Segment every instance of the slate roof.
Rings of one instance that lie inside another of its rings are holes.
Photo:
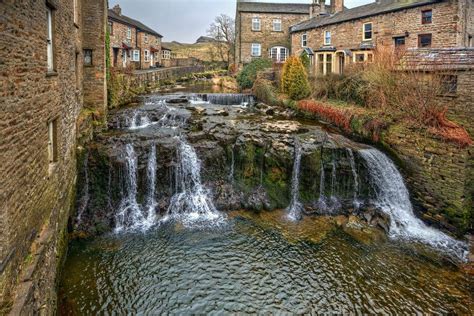
[[[108,18],[122,23],[128,25],[135,27],[141,31],[145,32],[158,37],[163,37],[162,35],[147,26],[140,22],[124,15],[119,15],[115,13],[112,9],[108,9]]]
[[[474,70],[474,48],[464,48],[426,49],[408,49],[400,61],[399,69],[412,70],[435,71],[464,70]]]
[[[335,14],[321,17],[321,16],[306,20],[291,27],[290,31],[294,32],[307,30],[319,27],[353,20],[372,16],[387,13],[406,9],[425,5],[444,1],[442,0],[409,0],[405,1],[395,0],[382,0],[381,3],[373,3],[344,10]]]
[[[263,13],[276,13],[299,14],[309,14],[310,4],[285,3],[273,3],[251,2],[238,2],[237,7],[238,12]]]

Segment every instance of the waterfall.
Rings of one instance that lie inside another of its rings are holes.
[[[319,192],[319,196],[318,200],[316,204],[316,208],[322,211],[326,211],[327,209],[326,199],[325,194],[325,178],[324,163],[322,159],[321,158],[320,178]]]
[[[206,94],[204,95],[198,95],[202,100],[212,104],[219,105],[240,105],[244,106],[253,105],[255,102],[253,95],[241,94]]]
[[[147,177],[148,186],[147,207],[146,205],[147,211],[143,212],[137,201],[137,195],[138,191],[137,180],[138,158],[136,155],[133,145],[127,143],[125,159],[126,160],[125,169],[125,192],[119,208],[119,212],[116,217],[116,226],[115,231],[120,232],[127,229],[138,230],[145,230],[149,228],[154,224],[155,216],[155,209],[156,203],[154,199],[156,176],[156,150],[154,145],[153,145],[148,158]]]
[[[405,185],[402,177],[392,161],[386,155],[375,149],[365,149],[358,152],[366,162],[376,193],[376,204],[384,212],[390,216],[390,237],[418,241],[432,246],[435,248],[443,250],[465,261],[468,252],[466,244],[456,240],[437,230],[427,226],[419,219],[415,217],[412,205],[409,198],[409,193]]]
[[[233,183],[234,181],[235,158],[235,154],[234,152],[235,148],[235,144],[232,145],[231,154],[231,163],[229,175],[228,177],[230,182]]]
[[[336,188],[337,183],[336,168],[336,162],[334,158],[334,156],[332,161],[331,182],[331,190],[330,203],[331,201],[330,207],[327,211],[333,212],[341,208],[341,204],[338,199],[336,193],[337,195]]]
[[[88,165],[89,153],[87,152],[85,157],[84,160],[83,166],[84,174],[84,186],[82,194],[82,196],[79,202],[77,215],[76,222],[76,227],[80,225],[82,221],[82,216],[88,206],[90,197],[89,188],[89,182]]]
[[[359,204],[358,200],[359,190],[359,179],[356,167],[354,156],[352,150],[353,149],[348,148],[347,151],[349,156],[349,160],[352,173],[354,182],[353,195],[353,202],[355,207],[358,208]]]
[[[211,222],[217,224],[222,220],[222,216],[218,212],[209,196],[209,190],[201,183],[201,163],[193,147],[182,138],[179,138],[177,153],[177,164],[175,168],[176,192],[171,199],[167,214],[165,220],[170,217],[180,219],[185,226],[192,226],[198,224],[207,223]]]
[[[130,121],[126,123],[129,129],[132,130],[142,129],[157,123],[152,123],[146,113],[139,113],[139,111],[134,111],[134,113]]]
[[[144,225],[146,227],[151,227],[155,223],[156,219],[156,205],[157,205],[155,197],[156,185],[157,162],[156,157],[156,145],[152,143],[149,155],[147,165],[147,190],[146,205],[145,209],[146,209]]]
[[[291,200],[290,204],[287,208],[288,215],[289,219],[294,220],[298,220],[302,218],[301,212],[302,214],[303,207],[299,200],[299,181],[300,167],[302,151],[301,146],[295,138],[294,153],[294,161],[292,174],[291,191]]]

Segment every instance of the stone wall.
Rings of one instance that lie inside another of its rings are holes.
[[[270,49],[275,46],[283,46],[290,50],[290,43],[291,45],[289,30],[290,26],[309,18],[309,10],[307,14],[288,14],[258,13],[238,12],[236,19],[236,63],[239,64],[248,63],[252,60],[251,51],[251,47],[252,43],[257,43],[261,44],[262,57],[268,58],[269,56]],[[252,18],[257,17],[261,19],[261,31],[252,31]],[[282,32],[273,31],[273,19],[281,19],[282,23]]]
[[[13,314],[53,314],[55,310],[57,273],[66,247],[66,223],[71,212],[76,176],[76,120],[84,99],[91,100],[89,93],[83,96],[83,76],[88,77],[83,68],[83,44],[91,37],[99,42],[104,38],[100,28],[83,36],[84,24],[91,5],[101,3],[104,7],[106,1],[78,0],[78,21],[74,22],[73,1],[58,0],[36,1],[17,1],[9,0],[0,2],[1,35],[0,40],[0,152],[0,177],[2,181],[0,188],[0,242],[0,314],[6,313],[11,309]],[[47,5],[53,7],[53,21],[54,71],[48,73],[47,60]],[[57,160],[51,164],[48,152],[48,122],[56,120]],[[95,68],[95,75],[99,75]]]
[[[291,34],[292,54],[299,55],[303,50],[301,43],[301,38],[303,34],[307,34],[308,44],[307,46],[316,51],[324,46],[324,31],[331,31],[331,44],[326,47],[333,47],[338,50],[345,50],[343,49],[358,50],[363,42],[363,24],[371,22],[373,29],[373,39],[372,43],[378,46],[394,47],[394,37],[408,35],[405,39],[406,43],[406,48],[414,48],[418,47],[418,35],[432,33],[432,47],[445,48],[462,46],[464,42],[460,40],[460,36],[464,34],[459,22],[462,18],[462,12],[458,12],[458,1],[451,0],[438,3],[365,18],[325,26],[305,31],[295,32]],[[433,14],[432,23],[423,25],[421,22],[421,10],[433,9]]]

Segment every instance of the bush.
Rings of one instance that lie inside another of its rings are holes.
[[[268,68],[271,68],[273,63],[271,59],[254,59],[251,63],[245,65],[241,72],[237,76],[237,81],[239,85],[242,89],[248,89],[252,88],[256,79],[258,72]]]
[[[277,94],[275,90],[276,90],[273,86],[271,81],[263,79],[257,79],[254,84],[252,91],[258,101],[260,101],[272,106],[277,106],[281,105],[282,102],[278,98]]]
[[[309,71],[310,67],[310,58],[309,56],[305,51],[300,57],[302,63],[306,70]]]
[[[288,95],[291,99],[296,100],[300,100],[308,97],[311,93],[308,77],[307,73],[299,57],[289,57],[285,63],[283,67],[281,78],[281,88],[282,92]]]
[[[344,131],[349,132],[351,131],[351,116],[348,112],[329,106],[327,106],[317,102],[304,100],[298,103],[298,109],[317,115],[318,117],[327,121],[343,129]]]

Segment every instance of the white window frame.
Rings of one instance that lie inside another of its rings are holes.
[[[319,72],[319,66],[321,62],[323,65],[323,75],[327,75],[328,73],[334,73],[335,69],[335,63],[334,65],[336,58],[336,54],[332,53],[319,53],[316,55],[317,68],[318,74]],[[328,72],[327,66],[328,62],[328,58],[327,58],[330,54],[331,56],[331,70],[332,71]],[[321,54],[323,57],[323,61],[319,61],[320,58],[319,57]]]
[[[149,62],[150,58],[150,54],[149,50],[144,50],[144,60],[145,62]]]
[[[144,33],[144,42],[147,43],[148,43],[148,34],[146,33]]]
[[[371,22],[366,22],[368,23],[364,23],[362,29],[362,35],[363,41],[372,41],[373,39],[374,32],[373,31],[373,23]],[[371,25],[371,38],[366,38],[365,33],[366,33],[365,29],[366,25]]]
[[[261,57],[261,44],[259,43],[252,43],[251,46],[251,56],[254,57]],[[258,50],[258,54],[254,54],[255,50]]]
[[[252,31],[261,31],[261,19],[258,17],[253,17],[252,20]],[[257,26],[259,27],[256,27]]]
[[[273,19],[273,31],[277,32],[281,32],[282,30],[282,20],[280,19]]]
[[[78,24],[78,10],[77,5],[78,0],[73,0],[74,12],[74,22],[77,26]]]
[[[324,31],[324,45],[331,45],[331,32],[329,31]]]
[[[270,59],[271,59],[276,63],[284,63],[288,57],[289,53],[289,51],[286,47],[280,46],[275,46],[270,49],[269,54]]]
[[[54,48],[53,27],[53,10],[51,7],[47,7],[47,68],[48,72],[53,72],[55,67],[54,62]]]
[[[132,61],[139,62],[140,60],[140,50],[136,49],[132,51]]]
[[[171,59],[171,52],[167,50],[163,50],[162,53],[163,59]]]
[[[303,47],[307,47],[308,43],[308,35],[309,34],[305,33],[303,35],[302,33],[301,40],[301,46]]]
[[[132,28],[130,27],[128,27],[127,30],[126,38],[129,40],[133,39],[132,38]]]

